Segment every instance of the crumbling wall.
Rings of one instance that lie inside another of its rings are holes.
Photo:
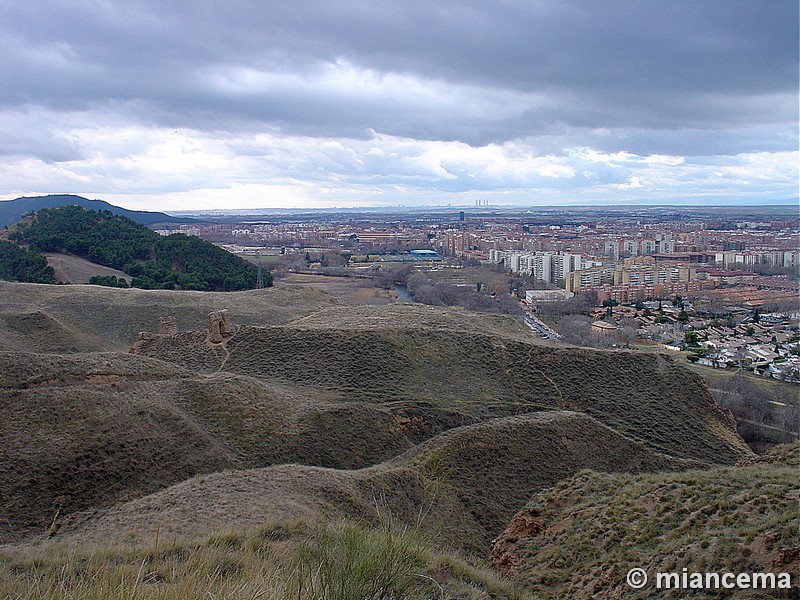
[[[157,333],[160,334],[172,335],[178,332],[176,320],[173,316],[169,315],[164,317],[159,317],[157,327]]]
[[[236,327],[230,318],[226,309],[210,312],[208,318],[208,338],[211,343],[221,343],[234,335],[236,331]]]

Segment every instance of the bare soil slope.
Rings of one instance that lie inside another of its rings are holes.
[[[88,283],[89,279],[94,276],[114,276],[130,281],[131,277],[122,271],[100,265],[79,257],[61,253],[43,253],[47,260],[48,265],[54,268],[56,280],[66,282],[77,284]]]

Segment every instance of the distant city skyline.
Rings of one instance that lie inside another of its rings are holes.
[[[9,84],[0,95],[0,199],[64,192],[104,200],[129,209],[171,211],[288,208],[468,207],[485,201],[491,206],[682,205],[687,206],[789,204],[798,200],[798,2],[790,0],[757,3],[726,0],[655,2],[569,0],[509,1],[447,0],[435,3],[321,2],[159,3],[149,0],[95,4],[36,0],[0,6],[0,73]]]

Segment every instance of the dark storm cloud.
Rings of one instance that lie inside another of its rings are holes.
[[[0,195],[6,197],[67,191],[121,199],[136,197],[136,208],[247,206],[338,206],[472,201],[487,194],[506,202],[575,202],[718,198],[786,200],[797,194],[798,6],[796,0],[436,0],[371,1],[197,0],[0,0]]]
[[[371,131],[414,138],[460,140],[475,144],[553,133],[553,129],[627,127],[645,130],[720,129],[792,122],[796,119],[798,18],[796,1],[736,2],[731,0],[638,2],[541,0],[513,2],[460,1],[228,2],[191,1],[173,2],[33,2],[3,3],[0,69],[8,83],[0,99],[6,108],[36,105],[58,110],[80,110],[129,102],[135,117],[164,126],[231,129],[276,126],[287,132],[313,135],[367,137]],[[346,79],[352,68],[355,81]]]

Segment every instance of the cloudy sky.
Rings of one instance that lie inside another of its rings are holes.
[[[478,199],[497,205],[629,203],[785,203],[798,198],[798,0],[290,0],[0,0],[0,198],[50,193],[75,193],[137,209],[180,209],[353,206],[472,205]]]

